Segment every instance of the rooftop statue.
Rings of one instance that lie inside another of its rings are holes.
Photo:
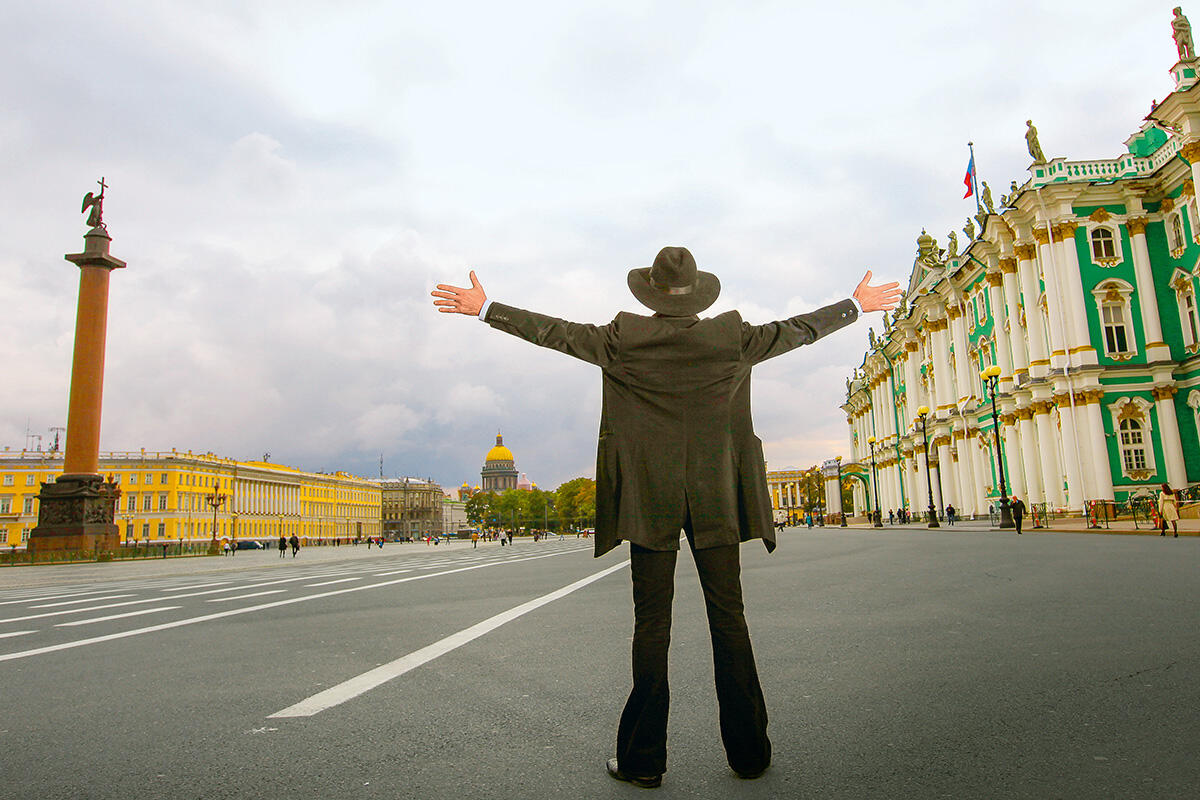
[[[972,219],[968,216],[966,223],[962,229],[968,241],[973,241],[975,237],[975,225]]]
[[[986,181],[981,182],[982,187],[981,198],[983,206],[987,211],[990,214],[995,212],[992,195],[989,187]]]
[[[957,252],[958,244],[957,235],[954,231],[948,232],[947,256],[951,258],[957,257],[958,253]]]
[[[102,206],[106,187],[103,176],[98,183],[101,188],[99,195],[95,195],[91,192],[88,192],[83,199],[81,213],[87,212],[90,206],[91,210],[86,222],[89,228],[105,227],[102,220]]]
[[[1027,130],[1025,136],[1029,153],[1034,160],[1035,164],[1047,163],[1038,139],[1038,133],[1031,120],[1027,120]]]
[[[1173,11],[1172,30],[1180,61],[1192,61],[1196,58],[1190,23],[1182,13],[1181,7],[1175,7]]]

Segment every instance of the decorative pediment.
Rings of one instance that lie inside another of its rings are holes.
[[[1106,223],[1112,216],[1107,210],[1102,207],[1099,207],[1087,218],[1098,223]]]

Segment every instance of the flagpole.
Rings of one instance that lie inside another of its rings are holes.
[[[973,191],[977,206],[977,213],[982,211],[978,186],[977,176],[978,168],[974,161],[973,142],[968,142],[970,154],[970,162],[973,167],[971,176],[973,185]]]

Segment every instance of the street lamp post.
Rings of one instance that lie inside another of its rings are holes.
[[[227,498],[226,494],[218,491],[218,487],[215,482],[211,494],[205,496],[205,501],[209,504],[213,511],[212,538],[210,545],[210,552],[216,553],[218,549],[217,536],[218,531],[217,522],[217,514],[218,510],[224,503]]]
[[[1004,529],[1010,529],[1015,527],[1012,519],[1007,496],[996,400],[998,381],[1001,371],[999,365],[993,365],[979,373],[986,388],[989,392],[991,399],[993,427],[1000,491],[1000,519],[999,528]]]
[[[872,470],[872,487],[874,491],[875,504],[874,517],[874,527],[882,527],[881,514],[878,495],[878,485],[876,465],[876,461],[874,453],[874,445],[876,441],[876,437],[872,436],[867,439],[870,451]]]
[[[843,499],[841,469],[842,456],[837,456],[836,459],[838,475],[837,476],[837,490],[839,503],[840,517],[839,527],[847,527]]]
[[[921,421],[925,462],[925,469],[927,481],[928,501],[928,528],[939,528],[934,500],[929,462],[928,438],[927,433],[927,417],[930,412],[929,406],[920,406],[917,413]]]

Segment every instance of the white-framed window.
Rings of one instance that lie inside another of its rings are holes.
[[[1151,411],[1153,404],[1144,398],[1126,396],[1109,405],[1109,409],[1113,419],[1113,427],[1117,437],[1122,474],[1130,480],[1141,481],[1150,479],[1156,471],[1152,442]]]
[[[166,527],[164,522],[159,522],[157,528],[157,536],[160,538],[165,538],[165,531]]]
[[[1091,256],[1094,263],[1104,267],[1111,267],[1121,263],[1122,257],[1119,235],[1115,227],[1106,225],[1089,226],[1088,233],[1088,239]]]
[[[33,497],[24,497],[23,512],[25,514],[33,514]]]
[[[1095,287],[1092,292],[1096,304],[1102,328],[1102,338],[1105,354],[1116,361],[1127,360],[1136,355],[1137,345],[1133,335],[1131,298],[1134,288],[1125,281],[1113,278],[1102,282]]]
[[[144,481],[146,485],[153,485],[153,474],[146,472]]]
[[[1193,354],[1200,350],[1200,312],[1197,308],[1195,282],[1189,274],[1177,268],[1172,276],[1170,284],[1175,291],[1184,346],[1186,351]]]
[[[1189,393],[1186,402],[1193,412],[1193,418],[1198,436],[1200,440],[1200,390],[1193,389]]]
[[[137,498],[136,494],[127,494],[127,511],[131,512],[136,511],[137,505]]]
[[[1186,251],[1187,242],[1184,231],[1183,210],[1179,209],[1168,214],[1164,221],[1170,251],[1172,258],[1178,258]]]
[[[5,474],[3,477],[3,486],[10,486],[14,485],[14,475],[10,474]]]
[[[26,475],[25,486],[35,486],[35,475],[31,473]]]
[[[167,494],[160,494],[158,498],[158,510],[163,511],[167,510]]]
[[[1183,205],[1191,229],[1193,242],[1200,245],[1200,218],[1197,211],[1197,202],[1195,197],[1192,196],[1187,198]]]
[[[150,536],[150,524],[145,522],[142,526],[142,536],[143,540],[149,540]]]
[[[143,511],[152,511],[152,506],[153,498],[150,493],[146,493],[143,497]]]
[[[168,484],[168,473],[161,473],[160,478],[160,484],[164,485]]]
[[[11,513],[11,498],[6,497],[4,498],[0,498],[0,514],[7,514]]]

